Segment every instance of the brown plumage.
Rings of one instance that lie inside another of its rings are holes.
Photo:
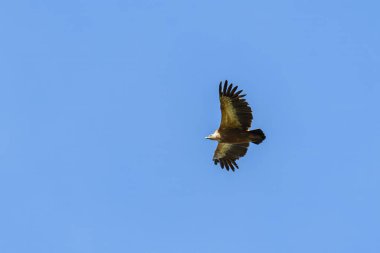
[[[232,83],[229,86],[227,79],[222,87],[222,81],[219,86],[219,93],[220,105],[222,116],[220,125],[217,131],[205,138],[218,141],[218,145],[213,157],[214,165],[219,163],[222,169],[226,168],[227,170],[231,169],[233,171],[239,168],[235,161],[246,154],[250,141],[256,144],[260,144],[266,137],[261,129],[249,130],[253,118],[251,108],[244,98],[247,95],[241,94],[243,90],[237,91],[238,86],[234,87]]]

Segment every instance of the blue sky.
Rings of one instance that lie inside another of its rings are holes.
[[[186,253],[202,252],[321,253],[380,252],[380,163],[379,159],[380,127],[380,61],[379,4],[375,1],[133,1],[112,0],[108,1],[71,0],[65,1],[15,1],[0,2],[0,202],[0,251],[4,253],[25,252],[99,252]],[[262,128],[268,137],[263,144],[251,147],[246,156],[239,161],[240,170],[232,174],[213,165],[212,158],[216,143],[203,139],[218,127],[220,118],[218,95],[218,82],[226,79],[237,84],[248,94],[247,98],[254,110],[254,128]]]

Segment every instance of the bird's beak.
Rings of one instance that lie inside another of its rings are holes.
[[[206,137],[204,138],[206,139],[210,139],[210,137],[208,136]]]

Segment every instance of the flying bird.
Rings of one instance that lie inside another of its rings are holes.
[[[219,85],[219,95],[221,114],[222,114],[220,126],[214,133],[206,137],[206,139],[219,141],[213,157],[214,165],[220,164],[221,168],[234,171],[239,168],[236,162],[239,158],[245,155],[251,142],[259,145],[266,137],[264,133],[261,129],[250,130],[251,124],[253,117],[251,108],[244,98],[247,94],[240,94],[244,91],[242,90],[237,91],[238,86],[234,87],[232,83],[228,85],[228,81],[226,80],[223,87],[221,81]]]

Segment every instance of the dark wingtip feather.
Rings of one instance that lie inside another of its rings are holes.
[[[242,94],[243,90],[239,90],[239,91],[235,93],[234,97],[238,97],[240,94],[241,92]]]
[[[232,162],[237,169],[239,169],[238,165],[237,164],[233,159]]]
[[[228,87],[226,94],[226,96],[230,96],[230,93],[233,86],[232,82]]]
[[[228,82],[226,79],[223,85],[221,81],[219,85],[219,92],[220,96],[225,96],[233,98],[241,98],[247,95],[243,94],[245,95],[240,95],[243,91],[244,90],[239,90],[237,93],[236,91],[238,88],[238,86],[234,86],[233,83],[228,84]]]
[[[227,162],[232,171],[235,171],[235,169],[232,163],[231,164],[231,160],[227,160]]]
[[[234,96],[234,92],[237,90],[238,86],[235,86],[230,93],[232,97]]]
[[[230,159],[214,159],[214,164],[217,165],[219,164],[222,169],[224,169],[225,168],[228,172],[231,169],[234,173],[236,169],[239,169],[239,167],[235,161],[236,160]]]
[[[226,169],[228,172],[230,168],[227,160],[225,161],[224,161],[226,168]]]
[[[224,84],[223,91],[223,95],[227,94],[226,93],[228,83],[227,80],[226,80]]]

